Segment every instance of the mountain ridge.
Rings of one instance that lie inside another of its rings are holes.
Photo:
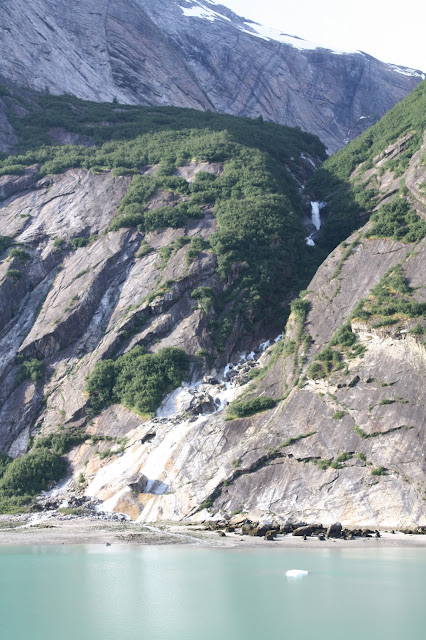
[[[332,152],[363,131],[417,85],[422,76],[421,72],[380,62],[363,53],[337,53],[305,43],[306,49],[297,48],[304,40],[279,36],[284,41],[279,42],[257,31],[259,27],[217,4],[170,0],[121,0],[111,3],[106,0],[67,4],[59,0],[36,0],[30,5],[21,1],[6,0],[0,17],[1,33],[2,75],[17,84],[55,93],[69,93],[85,99],[101,101],[117,100],[126,104],[174,105],[267,119],[291,126],[298,126],[319,136]]]

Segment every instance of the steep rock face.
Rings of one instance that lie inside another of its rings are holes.
[[[292,389],[288,398],[274,409],[249,418],[225,421],[225,411],[190,422],[184,420],[142,423],[135,418],[123,455],[105,465],[92,458],[89,449],[74,451],[71,459],[76,471],[85,468],[89,485],[86,492],[105,500],[104,509],[122,511],[141,521],[203,519],[213,513],[224,515],[240,510],[260,516],[300,519],[328,524],[338,520],[347,525],[397,527],[425,525],[425,445],[424,428],[426,359],[424,345],[406,334],[368,328],[357,326],[358,342],[367,348],[365,354],[350,361],[347,372],[337,374],[328,380],[309,380]],[[410,248],[387,241],[370,241],[358,249],[345,263],[341,276],[343,287],[349,278],[362,297],[377,283],[389,264],[396,264]],[[316,338],[308,362],[317,348],[327,343],[333,332],[331,326],[320,328],[316,320],[324,314],[320,309],[327,291],[329,279],[341,254],[337,251],[319,271],[310,288],[312,307],[306,326]],[[293,359],[293,355],[279,359],[259,384],[257,393],[279,399],[292,385]],[[328,304],[328,313],[340,314],[342,322],[348,318],[357,300],[350,292]],[[425,242],[417,248],[417,255],[407,259],[405,273],[414,285],[426,256]],[[124,416],[107,413],[97,424],[95,433],[114,433]],[[151,485],[139,492],[129,485],[142,474],[151,480]],[[376,256],[387,252],[388,263],[378,263]],[[89,455],[91,462],[83,466]]]
[[[186,0],[102,0],[68,3],[58,0],[35,0],[31,4],[18,0],[7,0],[3,3],[0,25],[1,74],[19,85],[56,93],[69,93],[86,99],[148,105],[170,105],[209,109],[236,115],[264,118],[292,126],[298,126],[319,136],[333,152],[372,124],[420,82],[421,72],[383,63],[361,52],[334,52],[249,22],[213,2]],[[13,142],[13,134],[10,140],[4,142],[4,148]]]
[[[217,220],[208,209],[202,219],[190,221],[184,228],[147,233],[144,238],[135,228],[106,233],[121,200],[127,191],[131,177],[113,177],[109,171],[97,176],[84,169],[74,169],[58,175],[35,180],[36,166],[21,176],[3,176],[0,180],[0,237],[14,237],[15,246],[25,247],[24,258],[4,256],[0,264],[0,381],[0,449],[15,456],[25,452],[30,433],[40,429],[45,433],[57,430],[59,425],[86,425],[85,410],[88,398],[84,391],[86,377],[100,359],[119,355],[137,344],[144,344],[154,352],[163,347],[178,346],[193,357],[193,370],[201,372],[204,363],[195,357],[200,350],[213,351],[205,315],[190,294],[196,287],[207,286],[220,293],[225,285],[216,273],[217,259],[211,251],[200,251],[197,256],[186,259],[191,237],[206,241],[217,229]],[[47,378],[42,381],[20,381],[18,355],[28,361],[43,360]],[[176,173],[191,181],[199,170],[216,174],[223,172],[222,164],[205,162],[179,167]],[[170,192],[160,192],[147,205],[153,208],[175,204]],[[73,238],[83,239],[83,246],[72,248]],[[150,251],[139,256],[142,239]]]
[[[238,510],[258,517],[314,521],[328,525],[335,521],[354,526],[410,527],[426,525],[425,506],[425,403],[426,351],[421,331],[413,330],[418,321],[424,329],[424,316],[413,320],[407,313],[391,323],[376,323],[353,316],[361,300],[373,300],[377,286],[390,274],[401,273],[413,303],[426,303],[424,282],[425,238],[415,244],[367,235],[373,224],[369,222],[329,256],[310,283],[305,299],[307,314],[301,321],[295,312],[291,314],[283,341],[265,351],[259,361],[260,377],[250,384],[240,373],[231,385],[231,397],[272,397],[278,406],[253,416],[229,420],[224,409],[213,414],[189,417],[173,395],[159,416],[170,416],[174,402],[179,415],[144,422],[121,407],[110,408],[90,427],[92,434],[127,434],[125,449],[106,463],[93,455],[89,443],[73,451],[70,458],[75,477],[85,469],[86,494],[104,499],[104,509],[124,512],[141,521],[196,519],[228,515]],[[375,159],[375,166],[362,176],[363,181],[373,172],[381,183],[381,202],[387,202],[402,178],[410,186],[407,197],[420,218],[425,216],[423,145],[402,175],[394,179],[380,172],[381,155]],[[319,378],[310,369],[344,323],[350,323],[354,347],[341,353],[341,365]],[[405,145],[399,141],[396,147],[402,153]],[[206,387],[208,393],[213,393],[215,383]],[[225,380],[232,375],[226,367]],[[383,154],[394,153],[390,146]]]

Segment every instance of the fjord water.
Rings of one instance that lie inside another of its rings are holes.
[[[381,639],[421,638],[426,626],[425,588],[426,584],[426,549],[374,548],[372,540],[366,549],[320,549],[301,551],[277,549],[244,550],[177,547],[111,547],[95,546],[0,548],[0,612],[1,638],[8,640],[229,640],[301,639]],[[286,579],[285,572],[289,569],[307,569],[310,575],[301,579]]]

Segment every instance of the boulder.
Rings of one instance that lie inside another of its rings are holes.
[[[337,522],[331,525],[330,525],[327,531],[327,537],[330,538],[340,538],[342,533],[342,527],[341,523]]]

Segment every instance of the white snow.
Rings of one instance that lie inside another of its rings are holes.
[[[319,44],[305,40],[297,36],[284,33],[270,27],[251,21],[245,21],[244,24],[247,28],[238,27],[240,31],[253,35],[267,41],[271,41],[271,40],[283,43],[302,50],[314,50],[318,48],[327,48]],[[331,53],[339,55],[350,54],[355,54],[364,55],[359,50],[338,50],[328,49]]]
[[[312,247],[316,246],[315,243],[312,238],[312,233],[310,236],[306,238],[306,243],[307,245]]]
[[[214,11],[208,7],[204,3],[200,3],[196,2],[194,7],[180,7],[184,15],[188,17],[192,17],[204,19],[214,22],[216,20],[226,20],[230,22],[230,18],[229,18]],[[209,2],[209,4],[214,4],[216,3]]]
[[[240,18],[234,23],[229,17],[212,9],[207,5],[212,5],[216,6],[220,9],[220,5],[209,0],[198,1],[196,0],[186,0],[194,6],[188,7],[180,7],[184,16],[203,19],[213,22],[217,20],[225,20],[231,23],[240,31],[267,41],[274,41],[286,44],[301,50],[314,50],[319,48],[326,49],[335,55],[353,54],[365,55],[360,51],[356,50],[338,50],[330,49],[319,44],[305,40],[297,36],[291,35],[250,20],[243,20]]]
[[[426,75],[418,70],[413,69],[404,67],[401,67],[397,65],[392,64],[388,64],[388,67],[400,74],[407,76],[415,77],[419,77],[423,80],[425,79]]]

